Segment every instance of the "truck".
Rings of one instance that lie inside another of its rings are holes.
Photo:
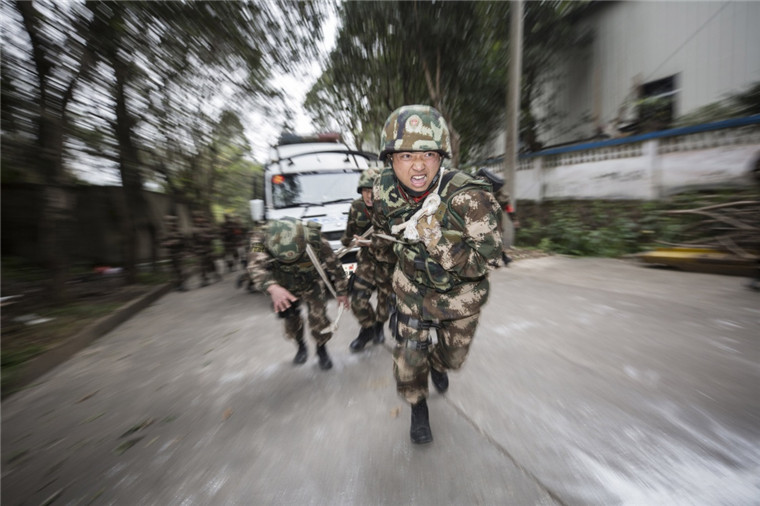
[[[292,217],[303,220],[312,220],[320,223],[322,234],[336,252],[342,248],[340,240],[346,228],[351,202],[360,196],[357,192],[358,181],[362,171],[377,164],[377,154],[350,149],[341,139],[340,134],[328,133],[309,136],[282,135],[277,144],[270,149],[270,155],[263,172],[263,199],[250,200],[251,214],[254,222]],[[356,268],[356,248],[340,256],[344,269],[349,276]],[[254,188],[262,188],[262,182],[255,180]]]

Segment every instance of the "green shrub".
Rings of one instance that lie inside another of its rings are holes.
[[[698,242],[702,238],[708,238],[724,231],[719,224],[714,227],[705,226],[705,217],[691,213],[683,214],[668,214],[663,211],[693,209],[706,206],[743,200],[758,200],[759,196],[755,190],[725,190],[708,192],[694,192],[679,194],[660,201],[550,201],[539,203],[518,203],[518,216],[521,225],[516,234],[515,247],[534,247],[555,253],[580,256],[616,257],[639,252],[658,246],[688,242]]]

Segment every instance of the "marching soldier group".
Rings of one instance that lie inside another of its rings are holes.
[[[399,108],[390,115],[381,133],[380,158],[385,165],[384,170],[367,169],[360,178],[357,190],[361,197],[353,201],[342,242],[345,248],[358,248],[357,269],[349,281],[335,253],[321,235],[319,224],[292,219],[274,220],[256,228],[251,236],[247,270],[253,288],[270,296],[274,310],[284,321],[286,336],[296,344],[295,364],[303,364],[309,359],[300,307],[305,304],[309,327],[320,368],[327,370],[333,366],[325,345],[335,332],[342,310],[350,308],[362,328],[350,345],[351,352],[361,352],[368,343],[383,344],[386,321],[393,339],[393,371],[398,394],[411,405],[410,439],[417,445],[433,441],[428,412],[428,376],[439,393],[445,393],[449,385],[448,371],[459,369],[464,363],[477,328],[481,309],[489,297],[489,272],[502,264],[504,248],[502,243],[503,205],[494,197],[494,181],[445,167],[444,160],[451,157],[450,136],[446,122],[439,112],[430,106],[414,105]],[[334,324],[328,319],[326,310],[327,290],[337,299],[339,312]],[[376,295],[374,307],[370,300],[373,291]],[[434,329],[437,340],[430,338]]]
[[[245,231],[241,223],[235,218],[229,215],[225,215],[225,220],[220,234],[202,212],[194,211],[192,215],[192,227],[189,234],[183,234],[179,228],[178,217],[174,215],[164,215],[164,227],[165,231],[161,246],[168,252],[174,283],[178,291],[186,291],[187,273],[185,267],[185,259],[190,251],[197,260],[198,268],[202,286],[207,286],[212,278],[219,281],[223,278],[218,270],[215,259],[214,246],[215,241],[221,239],[224,247],[224,261],[230,271],[235,270],[240,257],[240,248],[244,245]]]

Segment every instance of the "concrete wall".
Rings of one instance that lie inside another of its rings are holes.
[[[632,137],[546,150],[521,157],[515,179],[514,199],[538,201],[546,199],[622,199],[653,200],[690,189],[742,188],[756,184],[751,173],[760,157],[760,115],[746,118],[659,132]],[[475,167],[487,167],[501,172],[501,158],[495,158],[474,164]]]

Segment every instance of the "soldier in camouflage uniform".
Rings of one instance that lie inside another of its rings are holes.
[[[293,361],[296,365],[305,363],[308,353],[304,337],[304,324],[300,311],[299,302],[303,301],[307,304],[309,329],[317,347],[320,368],[326,370],[333,367],[325,345],[333,335],[329,330],[331,323],[326,314],[326,294],[322,278],[306,251],[307,244],[318,257],[321,268],[334,276],[338,304],[348,309],[347,282],[345,272],[329,244],[321,235],[319,224],[313,221],[303,222],[290,218],[269,221],[265,226],[255,230],[251,240],[248,269],[256,290],[268,293],[271,297],[274,309],[285,321],[286,337],[295,341],[299,347]]]
[[[358,336],[350,345],[350,349],[356,352],[361,351],[370,340],[377,344],[384,342],[383,325],[388,320],[389,300],[391,291],[390,278],[393,267],[392,263],[381,262],[376,259],[369,237],[364,238],[360,237],[370,229],[373,203],[372,198],[373,183],[380,171],[371,168],[364,171],[360,177],[357,190],[362,197],[353,201],[349,213],[346,230],[341,240],[344,246],[356,245],[360,247],[357,260],[357,268],[350,283],[351,301],[351,309],[362,327]],[[376,309],[373,308],[370,299],[373,290],[377,290],[377,302]]]
[[[222,238],[224,249],[224,258],[229,272],[235,271],[240,260],[239,250],[243,237],[242,225],[230,215],[225,214],[222,226]]]
[[[213,241],[215,237],[214,229],[201,212],[195,211],[193,215],[194,226],[193,231],[193,238],[194,252],[198,259],[202,282],[202,286],[207,286],[209,283],[209,277],[212,273],[217,280],[221,280],[221,276],[217,271],[213,256]]]
[[[428,372],[436,389],[442,394],[448,387],[448,369],[460,369],[466,357],[479,320],[480,311],[489,295],[489,270],[500,266],[502,243],[499,221],[500,206],[490,191],[490,185],[456,170],[443,170],[442,159],[451,156],[449,132],[445,121],[438,111],[429,106],[413,105],[399,108],[390,115],[381,134],[381,159],[390,164],[381,174],[374,184],[373,242],[378,258],[393,261],[386,256],[394,255],[397,263],[391,280],[395,299],[390,318],[391,331],[397,340],[393,353],[397,391],[412,407],[410,436],[413,443],[429,443],[433,440],[428,418]],[[436,329],[437,342],[432,344],[430,328]]]
[[[167,250],[169,254],[175,284],[178,291],[185,291],[184,281],[185,281],[182,264],[185,248],[185,238],[181,233],[178,226],[178,218],[173,215],[165,215],[164,219],[165,235],[160,245]]]

